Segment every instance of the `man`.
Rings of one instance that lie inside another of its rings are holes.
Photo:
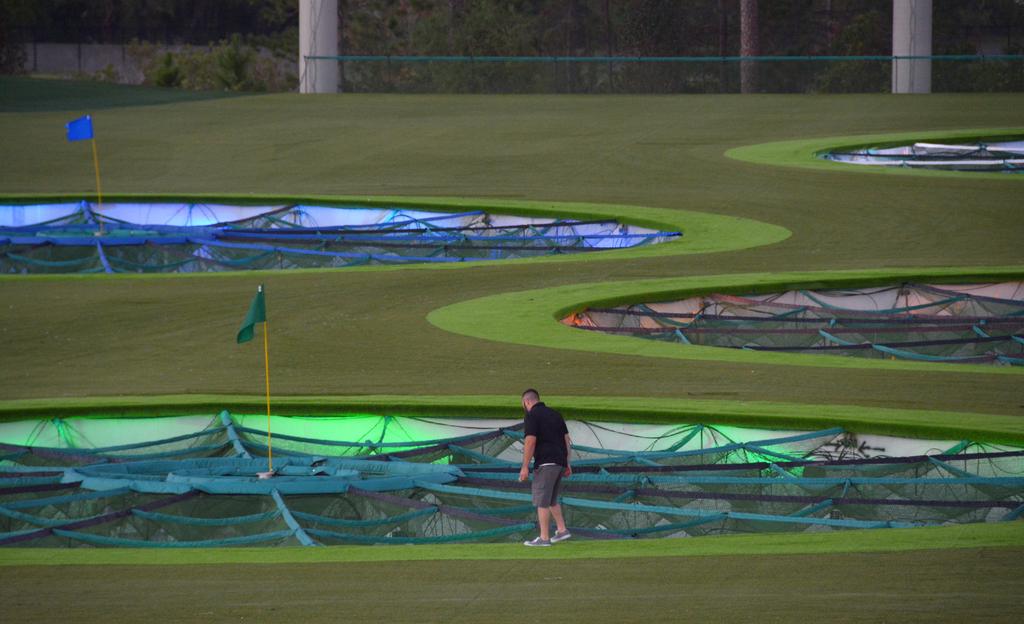
[[[532,485],[532,501],[537,510],[540,536],[523,544],[527,546],[549,546],[553,543],[569,539],[571,535],[566,526],[558,499],[562,477],[572,475],[569,459],[570,439],[565,422],[561,415],[540,401],[539,393],[533,389],[528,389],[522,395],[522,403],[525,413],[525,436],[522,466],[519,475],[519,481],[524,482],[529,477],[530,461],[534,461],[534,473]],[[550,521],[553,516],[556,524],[555,536],[550,536]]]

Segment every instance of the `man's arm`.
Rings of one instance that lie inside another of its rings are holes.
[[[537,441],[537,437],[534,435],[527,435],[524,442],[523,459],[521,469],[519,475],[519,481],[526,481],[529,474],[529,467],[530,463],[533,458]]]
[[[567,432],[564,437],[565,441],[566,453],[566,468],[564,474],[565,477],[571,476],[572,472],[571,465],[571,441],[570,437]]]

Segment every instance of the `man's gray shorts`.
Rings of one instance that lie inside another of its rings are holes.
[[[532,501],[534,506],[540,508],[547,508],[558,504],[558,498],[560,491],[560,485],[565,467],[558,465],[546,465],[535,468],[532,484]]]

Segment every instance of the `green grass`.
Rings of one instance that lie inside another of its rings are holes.
[[[63,622],[210,622],[269,621],[336,622],[340,619],[396,622],[517,622],[550,618],[557,612],[559,621],[593,623],[638,621],[793,622],[827,618],[831,622],[921,622],[952,621],[1017,622],[1023,581],[1019,571],[1024,547],[1004,547],[876,552],[585,559],[544,559],[544,552],[528,559],[393,561],[195,565],[68,565],[0,567],[4,580],[0,587],[5,617],[17,622],[37,620],[59,603]]]
[[[898,267],[989,266],[1021,262],[1016,180],[968,177],[864,176],[844,168],[813,170],[757,166],[724,157],[729,148],[800,136],[851,136],[916,129],[941,135],[957,128],[1011,128],[1021,95],[938,95],[920,99],[879,96],[508,97],[388,96],[311,97],[275,95],[151,105],[150,92],[16,79],[4,93],[16,113],[0,113],[3,136],[0,193],[91,193],[93,181],[87,152],[61,138],[66,112],[48,112],[38,101],[75,102],[82,87],[94,93],[82,106],[94,106],[107,193],[142,192],[173,194],[433,195],[508,198],[618,205],[608,212],[640,219],[650,217],[638,203],[678,212],[682,224],[702,213],[750,218],[783,226],[794,234],[781,242],[727,253],[630,257],[606,254],[586,262],[485,263],[446,271],[413,269],[261,275],[235,274],[206,279],[180,277],[0,279],[0,331],[11,373],[0,378],[0,398],[259,392],[257,350],[234,346],[231,336],[257,279],[268,282],[276,394],[510,394],[532,384],[560,394],[766,401],[1022,414],[1021,399],[1006,376],[921,368],[903,371],[709,361],[670,361],[625,354],[569,352],[475,340],[440,331],[424,320],[431,311],[465,300],[511,292],[597,282],[743,273]],[[688,246],[735,234],[710,223],[705,230],[688,229]],[[139,106],[122,106],[133,92]]]
[[[1024,410],[1016,375],[920,370],[889,370],[670,359],[489,341],[440,330],[425,319],[434,309],[503,293],[603,282],[735,274],[903,268],[1016,266],[1022,262],[1019,180],[979,176],[863,175],[862,170],[766,166],[725,157],[731,148],[783,141],[914,132],[948,134],[960,129],[1019,128],[1024,94],[830,96],[260,96],[167,102],[146,91],[5,80],[0,86],[0,193],[94,193],[89,146],[63,141],[63,124],[80,113],[93,113],[106,192],[456,197],[638,206],[738,217],[779,226],[793,235],[774,244],[717,253],[480,265],[451,270],[346,271],[188,278],[0,280],[1,399],[26,399],[223,394],[257,397],[262,388],[260,355],[254,345],[235,346],[234,334],[258,280],[268,284],[273,389],[277,396],[362,395],[515,397],[530,385],[556,397],[621,397],[642,406],[664,401],[707,401],[760,413],[770,404],[799,404],[809,415],[819,406],[943,413],[987,414],[1017,422]],[[38,618],[44,605],[75,599],[60,615],[68,621],[336,620],[343,615],[392,621],[508,621],[562,614],[565,621],[696,620],[715,621],[857,621],[1014,620],[1020,602],[1020,546],[877,552],[829,552],[818,553],[530,561],[493,560],[194,566],[3,566],[0,599],[10,620]],[[938,531],[935,546],[956,545]]]
[[[1012,128],[1024,95],[838,96],[549,97],[545,96],[368,96],[308,97],[286,94],[97,109],[95,117],[106,192],[448,197],[612,204],[615,214],[637,205],[680,212],[682,222],[697,212],[746,218],[783,227],[793,235],[780,242],[723,253],[616,258],[613,253],[584,262],[487,263],[450,270],[333,271],[262,275],[233,274],[214,278],[154,277],[99,279],[0,280],[0,329],[9,373],[0,377],[0,398],[192,394],[257,394],[261,392],[259,350],[233,344],[234,332],[257,281],[267,281],[275,394],[513,395],[533,384],[555,394],[680,398],[846,405],[1023,415],[1024,403],[1007,375],[671,360],[600,352],[574,352],[472,339],[440,330],[425,321],[431,311],[459,302],[502,293],[598,282],[788,271],[958,266],[977,267],[1020,264],[1021,221],[1016,218],[1017,181],[957,177],[865,176],[858,171],[765,167],[724,157],[729,148],[797,137],[846,136],[920,129],[938,133],[961,128]],[[0,114],[1,193],[91,193],[94,185],[87,146],[62,140],[67,113],[41,111]],[[111,89],[108,104],[117,104],[124,92]],[[699,232],[689,231],[687,244],[701,245]],[[13,88],[7,97],[32,102]]]
[[[346,546],[311,548],[275,548],[143,549],[70,549],[8,548],[0,551],[0,566],[101,565],[137,565],[141,566],[218,564],[299,563],[303,564],[412,561],[547,560],[702,557],[772,555],[806,555],[834,553],[902,552],[939,549],[1024,548],[1024,521],[928,528],[855,530],[821,533],[788,533],[711,537],[696,539],[589,541],[568,541],[550,549],[527,549],[518,544],[474,544],[418,545],[414,547]]]

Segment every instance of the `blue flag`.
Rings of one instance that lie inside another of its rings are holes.
[[[93,132],[91,116],[87,115],[65,124],[68,142],[82,140],[93,139]]]

